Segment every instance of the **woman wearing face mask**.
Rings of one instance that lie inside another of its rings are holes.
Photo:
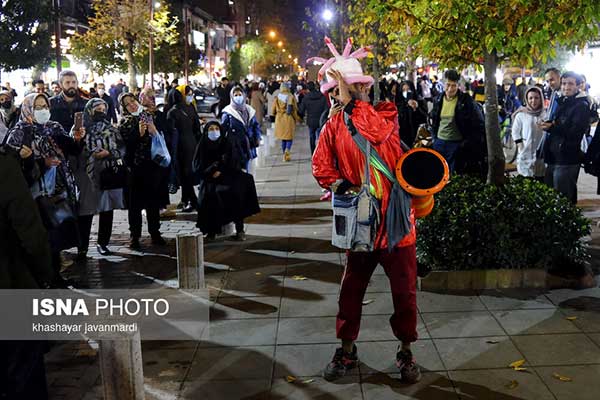
[[[154,245],[162,245],[166,244],[160,233],[160,216],[159,212],[161,201],[158,195],[160,183],[161,167],[152,160],[151,151],[152,136],[159,134],[151,115],[147,113],[132,93],[124,93],[119,96],[119,101],[123,115],[119,125],[119,131],[126,144],[125,155],[125,163],[129,169],[129,182],[125,190],[125,200],[128,211],[129,226],[131,235],[130,248],[137,250],[141,248],[139,240],[141,236],[142,222],[142,209],[146,210],[148,229]]]
[[[83,139],[85,135],[85,128],[67,134],[59,123],[50,120],[49,102],[48,97],[44,94],[33,93],[25,97],[21,106],[20,121],[8,132],[7,145],[19,152],[22,162],[23,171],[35,198],[44,195],[65,198],[73,211],[77,209],[77,189],[68,156],[78,156],[83,148]],[[49,235],[52,253],[52,263],[56,274],[55,281],[56,286],[65,286],[66,282],[60,277],[60,251],[78,245],[79,238],[77,232],[63,232],[60,228],[56,228],[46,225]],[[45,173],[55,168],[54,191],[46,187],[44,177]]]
[[[16,124],[19,119],[20,112],[18,108],[14,104],[11,92],[3,89],[0,93],[0,144],[4,143],[4,141],[7,136],[8,130],[12,128]]]
[[[124,209],[123,188],[101,190],[101,174],[107,168],[117,165],[122,165],[125,152],[125,145],[119,132],[110,122],[108,114],[108,104],[100,98],[94,98],[89,100],[84,109],[84,125],[86,129],[86,136],[84,149],[77,161],[77,166],[75,170],[75,179],[80,191],[78,226],[79,224],[80,242],[78,257],[81,261],[86,259],[93,216],[99,213],[99,222],[97,246],[97,251],[102,255],[109,255],[111,251],[107,248],[112,231],[113,209]]]
[[[412,147],[416,137],[419,125],[426,122],[426,103],[422,101],[419,103],[413,83],[409,81],[404,81],[396,86],[395,102],[398,110],[398,119],[400,127],[400,138],[408,147]]]
[[[283,160],[288,163],[291,159],[291,149],[295,133],[295,128],[296,122],[302,121],[298,114],[298,109],[296,99],[290,91],[290,83],[285,83],[281,85],[280,92],[274,102],[272,111],[275,115],[275,137],[282,141]]]
[[[154,89],[147,85],[141,92],[139,98],[139,102],[144,108],[145,112],[151,115],[154,123],[158,131],[164,134],[166,143],[170,154],[173,154],[172,149],[172,145],[168,131],[168,124],[165,111],[164,112],[156,106]],[[168,184],[173,164],[173,162],[166,168],[161,167],[159,190],[157,194],[160,200],[160,208],[163,209],[167,207],[170,203]]]
[[[233,161],[239,164],[239,169],[249,170],[249,164],[251,160],[257,157],[257,148],[260,144],[262,133],[260,126],[256,118],[256,113],[253,107],[246,104],[246,96],[244,90],[239,86],[235,86],[230,93],[231,103],[223,109],[221,125],[231,144]]]
[[[197,199],[194,187],[197,182],[194,181],[192,171],[192,162],[194,153],[201,130],[200,123],[195,107],[194,102],[193,90],[189,86],[181,85],[169,93],[169,102],[172,106],[167,113],[167,137],[169,137],[175,151],[172,155],[172,159],[176,159],[176,164],[177,176],[182,189],[180,206],[184,212],[191,212],[196,209]]]
[[[194,173],[200,178],[199,203],[198,220],[197,225],[203,233],[207,234],[206,241],[213,241],[224,225],[234,221],[236,228],[236,240],[245,241],[244,219],[260,212],[254,180],[251,175],[242,171],[239,164],[232,156],[232,148],[227,136],[223,135],[220,124],[214,120],[205,125],[203,134],[196,149],[193,164]]]

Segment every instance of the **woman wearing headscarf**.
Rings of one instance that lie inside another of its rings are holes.
[[[168,134],[168,125],[166,115],[166,113],[156,107],[155,92],[153,88],[147,85],[140,94],[139,100],[145,111],[152,116],[155,126],[159,132],[163,133],[170,154],[172,154],[172,147],[171,138]],[[170,204],[169,191],[168,187],[171,170],[173,163],[167,168],[160,167],[161,174],[158,194],[161,209],[165,208]]]
[[[228,137],[232,150],[233,162],[237,163],[240,169],[248,170],[250,161],[257,157],[257,147],[259,146],[262,135],[261,129],[256,117],[256,113],[253,107],[246,104],[246,96],[243,88],[239,86],[234,86],[230,93],[231,103],[224,108],[221,123],[222,129]]]
[[[239,163],[232,158],[232,148],[227,136],[223,134],[220,124],[214,120],[205,125],[203,134],[195,151],[193,166],[194,172],[200,179],[198,220],[197,225],[206,236],[208,241],[214,240],[224,225],[234,221],[236,228],[236,239],[241,241],[245,240],[244,219],[260,212],[253,176],[241,170]]]
[[[84,260],[87,254],[92,223],[95,214],[99,214],[99,220],[97,250],[101,255],[109,255],[111,251],[107,248],[112,232],[113,210],[124,208],[123,187],[103,190],[102,174],[108,168],[124,166],[125,145],[118,129],[111,124],[108,112],[108,104],[100,98],[93,98],[87,102],[84,111],[84,125],[87,133],[84,143],[84,149],[77,159],[77,164],[75,170],[75,179],[80,191],[78,223],[79,227],[80,239],[78,258]]]
[[[19,119],[19,112],[18,108],[14,104],[14,100],[10,91],[6,90],[0,90],[0,144],[4,143],[5,138],[7,137],[8,131],[10,129],[16,124]]]
[[[175,153],[172,158],[176,160],[177,175],[182,188],[181,201],[181,206],[184,212],[191,212],[196,208],[197,202],[197,197],[194,188],[195,182],[193,178],[192,167],[192,162],[194,153],[201,130],[199,119],[195,108],[193,91],[189,86],[181,85],[169,93],[169,103],[172,105],[167,114],[167,136],[171,138],[176,138]]]
[[[21,154],[23,171],[35,199],[44,196],[51,196],[54,200],[63,199],[73,213],[77,208],[77,189],[70,162],[67,157],[79,155],[83,148],[85,133],[84,126],[78,131],[72,130],[71,135],[67,134],[59,123],[50,120],[50,103],[46,94],[33,93],[25,97],[21,105],[21,113],[19,122],[9,131],[6,144]],[[59,286],[66,286],[66,282],[60,277],[60,251],[70,248],[79,244],[76,224],[69,225],[63,224],[57,227],[51,225],[47,218],[43,218],[45,227],[48,231],[52,256],[52,262],[55,272],[55,284]],[[45,175],[54,176],[53,183],[54,187],[47,187],[48,180]],[[39,204],[41,216],[45,216],[45,210]]]
[[[417,100],[417,94],[413,83],[409,81],[404,81],[399,84],[395,83],[395,93],[394,98],[396,106],[398,110],[398,118],[400,129],[400,138],[409,148],[413,146],[418,131],[419,125],[426,122],[426,106],[425,102]]]
[[[131,237],[130,248],[139,250],[142,225],[142,210],[145,208],[148,228],[153,244],[158,245],[166,244],[160,233],[160,212],[161,200],[158,195],[160,183],[161,167],[152,160],[151,152],[152,136],[160,134],[151,116],[143,107],[132,93],[122,93],[119,97],[119,101],[122,111],[122,118],[119,125],[119,131],[125,142],[125,163],[129,169],[128,185],[125,190],[125,200],[128,211],[129,226]]]
[[[275,116],[275,138],[282,140],[283,161],[288,162],[291,160],[291,149],[295,133],[295,128],[296,122],[300,122],[301,118],[299,117],[297,103],[295,97],[290,90],[290,84],[286,83],[281,85],[280,92],[274,102],[272,111]]]
[[[518,152],[516,161],[518,174],[527,177],[533,177],[538,180],[543,181],[545,173],[545,167],[543,159],[536,158],[536,150],[544,134],[538,123],[545,119],[545,114],[543,104],[543,91],[539,88],[535,86],[528,89],[525,94],[526,105],[519,108],[512,116],[513,124],[511,133],[514,141],[517,146]]]
[[[273,112],[273,104],[276,98],[280,88],[280,84],[276,81],[272,81],[269,85],[267,91],[266,98],[267,96],[267,110],[269,118],[271,123],[275,123],[275,116]]]
[[[263,120],[264,120],[266,99],[263,94],[262,88],[260,88],[259,83],[256,82],[252,84],[250,99],[250,104],[254,109],[256,113],[255,116],[258,123],[262,126]],[[260,85],[264,85],[261,81]]]

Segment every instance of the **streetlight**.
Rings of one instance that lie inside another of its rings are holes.
[[[278,47],[282,47],[283,46],[283,42],[281,41],[280,40],[277,44]]]
[[[272,30],[269,33],[269,35],[273,40],[276,36],[276,32]]]
[[[286,51],[286,49],[282,49],[282,52],[285,53]]]
[[[328,22],[332,20],[333,18],[333,13],[331,10],[327,9],[325,9],[322,13],[322,17],[324,21]]]
[[[155,9],[159,9],[161,5],[161,3],[157,1],[156,3],[155,1],[154,7]]]

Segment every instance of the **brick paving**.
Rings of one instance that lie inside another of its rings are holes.
[[[258,161],[253,166],[263,212],[247,221],[248,241],[240,243],[225,238],[205,246],[206,282],[212,298],[210,340],[205,342],[142,342],[146,399],[428,399],[597,399],[600,383],[600,289],[536,291],[532,290],[494,290],[456,295],[418,292],[419,339],[412,348],[424,372],[421,383],[410,386],[400,383],[393,362],[397,344],[387,321],[392,311],[390,290],[383,269],[377,268],[364,299],[374,300],[364,307],[361,331],[358,341],[360,367],[339,382],[328,383],[319,376],[336,348],[335,325],[338,292],[345,256],[330,245],[330,205],[317,201],[321,194],[310,174],[310,160],[306,127],[299,127],[290,163],[284,163],[271,135],[265,138]],[[116,255],[104,258],[95,253],[93,236],[88,263],[74,265],[66,274],[93,287],[126,287],[150,285],[156,280],[176,283],[175,235],[194,230],[195,214],[180,214],[162,221],[162,230],[169,243],[163,248],[153,247],[144,239],[141,253],[127,249],[128,232],[125,212],[117,212],[111,246]],[[48,382],[52,399],[102,399],[96,343],[58,342],[47,357]],[[580,177],[580,198],[587,216],[600,219],[600,196],[595,195],[595,182],[583,173]],[[507,367],[510,363],[524,358],[526,371],[518,372]],[[554,374],[572,378],[572,382],[559,381]],[[593,239],[599,235],[595,226]]]

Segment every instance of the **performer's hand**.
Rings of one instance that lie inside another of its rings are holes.
[[[338,71],[333,69],[329,69],[327,73],[335,80],[338,82],[339,94],[338,101],[344,106],[352,100],[347,83],[344,80],[342,74]]]

